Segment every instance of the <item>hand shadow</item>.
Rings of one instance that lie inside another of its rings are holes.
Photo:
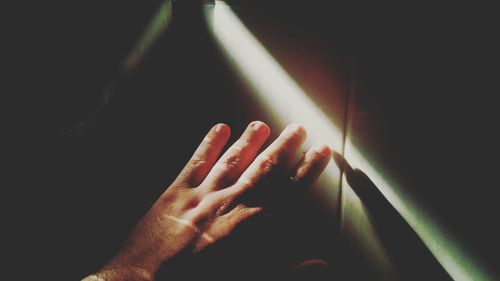
[[[259,185],[243,195],[237,202],[250,206],[262,206],[264,210],[261,214],[243,223],[234,230],[232,234],[212,245],[194,256],[190,255],[185,258],[181,258],[163,268],[158,280],[167,280],[171,279],[182,280],[216,279],[221,281],[228,280],[306,280],[310,281],[319,280],[332,280],[323,277],[330,273],[326,262],[310,263],[314,261],[326,259],[323,251],[325,247],[324,241],[331,238],[325,230],[327,219],[318,215],[311,202],[306,199],[307,188],[302,186],[294,186],[284,171],[276,170],[262,181]],[[318,229],[324,230],[319,233]]]
[[[348,184],[360,199],[368,211],[370,220],[379,238],[387,252],[392,262],[394,262],[402,280],[452,280],[448,274],[432,254],[415,232],[393,206],[389,202],[365,173],[358,169],[354,169],[350,166],[342,155],[334,152],[333,158],[337,165],[343,170]]]

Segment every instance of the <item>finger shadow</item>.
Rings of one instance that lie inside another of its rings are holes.
[[[411,227],[393,206],[389,202],[367,175],[362,171],[351,167],[342,155],[334,152],[333,157],[334,161],[343,171],[345,175],[346,181],[362,202],[368,211],[370,221],[379,237],[389,256],[399,270],[403,280],[452,280],[451,278],[420,238]]]
[[[258,215],[240,224],[230,235],[211,245],[195,255],[189,253],[173,262],[164,266],[158,276],[157,280],[185,280],[216,279],[221,281],[228,280],[297,280],[323,280],[317,276],[329,274],[326,268],[312,267],[303,268],[292,275],[289,271],[300,261],[313,258],[324,258],[323,250],[328,232],[321,228],[318,215],[304,202],[305,190],[291,186],[291,182],[285,171],[277,169],[261,181],[257,186],[243,194],[235,201],[235,205],[244,204],[249,207],[260,206],[264,210]],[[324,234],[316,233],[315,229],[322,229]],[[307,279],[298,279],[307,275]]]
[[[243,281],[264,280],[282,280],[282,274],[285,270],[286,264],[281,257],[275,246],[271,241],[276,237],[268,237],[274,234],[268,227],[267,217],[258,216],[250,219],[240,225],[228,236],[207,247],[202,251],[195,254],[189,253],[172,263],[163,266],[161,270],[157,275],[157,280],[183,280],[187,281],[204,280],[217,280],[222,281],[239,280]]]

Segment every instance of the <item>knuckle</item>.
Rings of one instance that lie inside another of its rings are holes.
[[[193,168],[195,168],[203,166],[207,164],[207,159],[202,157],[194,157],[189,160],[189,166]]]
[[[216,206],[215,215],[215,216],[219,216],[223,215],[231,204],[232,203],[232,199],[230,198],[225,198]]]
[[[277,166],[279,161],[278,161],[277,157],[269,156],[260,156],[259,163],[259,169],[264,172],[270,172],[273,168]]]
[[[226,158],[225,157],[222,161],[222,165],[223,163],[224,168],[230,169],[236,166],[240,163],[240,156],[235,154],[233,155],[231,155]]]

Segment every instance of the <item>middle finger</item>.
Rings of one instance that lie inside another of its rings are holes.
[[[223,155],[217,162],[208,175],[205,180],[204,185],[211,189],[221,189],[234,183],[254,159],[257,153],[268,137],[270,133],[269,127],[264,123],[260,121],[255,121],[250,123],[245,131],[242,135]]]

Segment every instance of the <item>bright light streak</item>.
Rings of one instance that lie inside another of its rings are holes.
[[[342,151],[343,136],[342,131],[332,124],[324,113],[318,110],[312,101],[308,98],[300,87],[294,80],[290,78],[282,68],[244,26],[232,12],[230,8],[221,2],[216,2],[213,12],[208,14],[209,26],[234,67],[253,89],[258,99],[271,115],[272,127],[282,127],[294,121],[307,127],[308,137],[304,145],[309,146],[318,141],[329,144],[331,148],[337,151]],[[322,186],[338,186],[340,181],[340,170],[331,162],[326,168],[326,172],[329,176],[322,176],[319,180]],[[331,205],[339,200],[338,191],[330,188],[325,190],[330,200],[322,203]]]
[[[340,151],[343,139],[341,130],[329,122],[329,118],[316,107],[294,80],[290,78],[282,68],[255,38],[248,31],[231,11],[229,7],[217,2],[214,11],[212,29],[237,68],[253,88],[260,99],[268,106],[275,115],[275,119],[286,122],[297,122],[307,126],[309,136],[316,141],[320,140],[333,146],[335,150]]]
[[[318,141],[327,142],[335,151],[341,151],[342,139],[342,133],[320,109],[308,98],[306,94],[248,30],[227,5],[222,1],[216,1],[215,7],[207,12],[207,20],[215,38],[235,69],[253,89],[257,98],[273,115],[274,121],[281,125],[291,122],[298,122],[305,125],[309,132],[308,144]],[[353,167],[358,168],[365,172],[380,190],[381,192],[413,229],[452,278],[456,280],[492,280],[465,252],[444,230],[440,228],[424,210],[420,208],[400,189],[380,175],[358,149],[349,144],[346,148],[345,155],[346,159]],[[330,164],[325,173],[333,181],[337,181],[339,176],[338,170]]]

